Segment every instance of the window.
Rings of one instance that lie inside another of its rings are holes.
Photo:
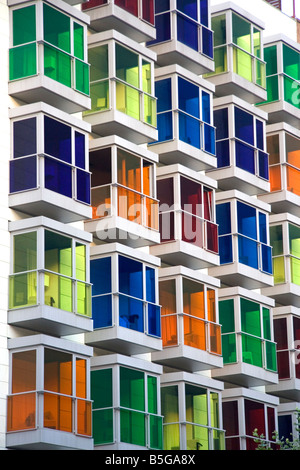
[[[297,285],[300,285],[299,270],[299,261],[300,255],[298,246],[300,237],[300,228],[297,226],[290,223],[286,225],[277,225],[270,227],[270,238],[273,249],[272,256],[274,275],[274,283],[278,284],[286,282],[290,282]],[[283,242],[286,235],[288,238],[287,243]],[[287,232],[287,235],[283,234]]]
[[[9,55],[10,68],[9,79],[14,80],[31,76],[42,73],[46,76],[83,94],[89,95],[89,67],[85,60],[85,46],[86,27],[64,13],[44,3],[42,13],[42,19],[37,16],[36,4],[26,7],[12,10],[12,45]],[[40,47],[43,51],[43,70],[38,70],[37,54]],[[40,39],[37,35],[37,23],[41,20],[43,25],[43,35]],[[24,29],[24,17],[27,21]]]
[[[229,201],[228,203],[218,204],[216,206],[216,220],[219,227],[218,229],[219,233],[218,242],[219,246],[220,262],[221,265],[233,262],[232,230],[231,225],[231,209]]]

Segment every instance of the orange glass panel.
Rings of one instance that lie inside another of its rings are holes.
[[[142,216],[141,218],[142,210],[142,203],[141,196],[133,191],[120,187],[118,187],[118,215],[128,220],[133,221],[136,223],[141,224]]]
[[[282,186],[281,185],[281,167],[280,165],[277,165],[269,167],[269,174],[270,186],[270,190],[271,192],[280,190]]]
[[[210,352],[220,355],[221,355],[221,326],[219,325],[213,324],[209,324],[210,338]]]
[[[105,187],[93,188],[92,187],[91,194],[92,217],[92,219],[96,219],[108,216],[111,214],[111,199],[110,186],[103,186]]]
[[[12,393],[18,393],[28,391],[36,390],[36,350],[32,350],[15,353],[13,353],[12,358]]]
[[[45,390],[54,391],[52,392],[62,393],[66,395],[72,395],[72,358],[71,354],[65,353],[58,351],[45,348],[45,356],[44,363],[45,361],[44,372],[44,386]]]
[[[172,280],[160,281],[159,284],[159,300],[161,307],[161,316],[167,315],[172,313],[176,313],[176,288],[175,279],[170,279]]]
[[[44,393],[44,427],[63,431],[68,432],[72,432],[72,398],[59,395],[55,394]]]
[[[205,322],[201,320],[184,315],[184,344],[202,350],[206,350],[205,327]]]
[[[149,163],[151,162],[143,161],[143,194],[149,196],[153,195],[151,190],[152,176],[153,164]]]
[[[272,165],[276,164],[280,162],[279,147],[279,135],[277,134],[275,135],[267,136],[267,150],[269,154],[269,164]]]
[[[300,169],[300,150],[295,150],[293,151],[289,151],[287,154],[287,163],[299,169]],[[300,145],[299,141],[297,139],[298,144]]]
[[[161,319],[161,323],[162,339],[163,347],[170,346],[174,346],[178,344],[177,318],[177,315],[169,315],[167,316],[163,316]]]
[[[287,165],[286,169],[287,173],[287,190],[297,195],[300,195],[300,170],[291,167]]]
[[[92,430],[92,413],[91,402],[89,402],[82,400],[77,400],[77,433],[81,435],[91,436]]]
[[[138,192],[141,192],[141,159],[131,154],[118,149],[117,154],[118,152],[118,175],[117,179],[119,184],[125,186]]]
[[[76,396],[82,398],[86,398],[86,360],[77,358],[76,361]]]
[[[145,220],[146,226],[153,229],[158,230],[159,221],[159,206],[158,201],[154,200],[150,198],[147,197],[144,199],[145,203]]]
[[[183,312],[196,317],[201,318],[205,318],[204,293],[204,287],[202,284],[183,278]]]
[[[215,295],[215,290],[211,289],[207,289],[207,298],[208,320],[212,322],[216,322],[216,314]]]
[[[7,401],[7,432],[31,429],[36,428],[36,392],[17,395],[8,396]]]

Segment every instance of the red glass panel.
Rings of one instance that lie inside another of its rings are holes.
[[[146,21],[153,25],[154,25],[154,0],[142,0],[142,18]]]
[[[204,192],[203,196],[204,202],[204,218],[207,220],[212,221],[213,219],[213,206],[212,208],[213,200],[213,191],[207,188],[204,188]]]
[[[157,197],[160,202],[160,210],[161,212],[165,211],[170,210],[173,208],[174,202],[173,178],[165,178],[167,179],[158,180],[157,183]]]
[[[104,5],[108,3],[108,0],[90,0],[87,2],[82,4],[82,11],[87,10],[91,8],[94,8],[98,6]]]
[[[287,329],[286,318],[282,318],[280,319],[275,319],[274,322],[274,340],[277,344],[277,350],[281,350],[286,349],[288,348]]]
[[[201,248],[204,248],[203,231],[203,227],[204,221],[196,217],[186,213],[182,213],[182,240],[186,242],[194,244]]]
[[[226,428],[226,436],[235,436],[239,435],[238,414],[238,402],[236,401],[231,401],[229,402],[223,402],[222,406],[223,412],[223,426],[225,430]],[[227,448],[227,443],[226,446]]]
[[[300,318],[294,316],[293,319],[294,338],[294,341],[299,341],[300,339]]]
[[[261,403],[255,402],[251,400],[245,400],[245,419],[246,433],[248,436],[252,436],[255,429],[257,429],[259,435],[263,434],[265,437],[266,433],[265,424],[265,420],[264,405]]]
[[[267,411],[268,429],[268,434],[267,438],[270,440],[272,440],[273,433],[275,430],[275,413],[274,408],[268,407],[267,406]]]
[[[198,215],[199,217],[203,217],[202,210],[202,185],[186,178],[181,177],[180,181],[181,189],[181,209],[189,213],[194,215]]]
[[[136,16],[138,16],[138,0],[115,0],[115,5],[116,5],[126,10],[130,13]]]
[[[278,373],[279,379],[285,379],[290,378],[290,374],[289,355],[289,351],[281,351],[277,352],[277,363]]]
[[[226,438],[226,442],[225,440],[226,446],[226,450],[240,450],[240,441],[238,437],[236,438]]]
[[[206,222],[206,229],[207,245],[207,249],[215,253],[218,253],[218,226],[215,224],[208,222]]]

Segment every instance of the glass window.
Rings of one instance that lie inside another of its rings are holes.
[[[198,11],[197,6],[198,0],[177,0],[177,9],[188,16],[196,20],[198,19]]]
[[[143,273],[142,269],[143,265],[139,262],[123,256],[119,256],[119,291],[125,294],[135,297],[139,298],[143,298]]]
[[[235,136],[240,139],[249,144],[254,145],[254,133],[253,116],[239,108],[235,107]]]
[[[185,390],[186,412],[186,419],[188,422],[202,425],[207,426],[208,424],[208,413],[207,394],[207,390],[203,388],[188,384],[185,384]]]
[[[238,231],[239,233],[256,240],[257,238],[256,215],[256,209],[241,202],[237,201],[237,214]]]
[[[179,77],[178,80],[178,89],[179,109],[197,118],[200,118],[199,101],[199,88],[195,85]]]
[[[70,33],[70,18],[57,10],[51,7],[46,4],[43,4],[44,16],[44,20],[43,24],[44,30],[44,37],[45,41],[55,46],[64,51],[69,53],[71,52]]]
[[[32,42],[36,40],[36,9],[35,5],[13,10],[13,46],[16,46]]]
[[[115,4],[126,10],[130,13],[136,16],[138,16],[138,0],[115,0]]]
[[[158,113],[170,110],[172,109],[171,85],[171,80],[172,79],[168,78],[167,79],[159,80],[155,82],[155,94],[157,98],[157,111]]]
[[[116,43],[116,77],[136,87],[139,87],[139,74],[138,59],[138,55],[126,48]]]
[[[72,160],[71,151],[71,127],[66,125],[47,116],[44,116],[44,130],[45,134],[44,139],[44,143],[45,153],[61,160],[70,164]]]
[[[232,30],[233,40],[234,44],[235,44],[248,52],[252,52],[251,49],[251,24],[239,16],[233,13],[232,16]]]

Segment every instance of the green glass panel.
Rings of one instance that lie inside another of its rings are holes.
[[[222,333],[226,333],[233,332],[235,331],[234,312],[234,301],[233,299],[229,299],[227,300],[219,301],[219,319],[220,323],[222,326]]]
[[[72,275],[72,239],[66,236],[47,230],[45,230],[45,269],[71,277]]]
[[[251,334],[256,336],[261,337],[260,311],[260,305],[255,302],[251,301],[247,299],[242,298],[240,299],[241,319],[241,328],[243,332]]]
[[[91,286],[81,282],[77,282],[77,313],[83,315],[90,317],[91,315]]]
[[[240,47],[246,51],[251,52],[251,25],[245,20],[239,16],[233,13],[232,16],[232,35],[233,43]]]
[[[83,93],[87,95],[89,95],[89,65],[79,60],[75,60],[75,84],[76,82],[75,89],[78,91]]]
[[[37,72],[36,44],[37,43],[32,43],[27,45],[14,48],[9,50],[9,80],[14,80],[31,76],[35,75]]]
[[[213,17],[211,20],[211,27],[214,33],[214,47],[226,44],[226,19],[225,15],[218,15],[220,16]]]
[[[272,247],[272,254],[273,256],[277,256],[283,254],[283,240],[282,225],[277,225],[279,226],[271,226],[270,229],[270,244]]]
[[[225,432],[223,431],[213,430],[213,450],[225,450]]]
[[[50,78],[57,81],[66,86],[71,87],[71,57],[64,53],[52,47],[44,45],[44,74]]]
[[[300,80],[300,53],[284,44],[282,45],[283,53],[283,72],[287,75],[296,80]]]
[[[71,53],[70,40],[70,18],[66,15],[44,3],[43,6],[43,10],[44,40],[49,43],[53,45],[66,52]]]
[[[29,306],[37,304],[37,288],[36,290],[37,282],[37,272],[29,272],[31,273],[19,274],[10,276],[9,281],[9,309]]]
[[[214,50],[215,74],[222,73],[227,71],[227,47],[225,46],[223,47],[219,47]]]
[[[260,367],[262,367],[263,364],[262,359],[262,344],[261,340],[248,335],[242,334],[242,358],[243,362],[254,365]]]
[[[180,448],[180,428],[179,424],[171,424],[165,425],[164,423],[163,432],[163,441],[164,449],[167,450],[179,450]]]
[[[120,412],[120,430],[121,442],[124,442],[137,445],[144,446],[146,445],[146,429],[145,416],[143,413],[121,409]]]
[[[113,420],[113,409],[106,409],[104,410],[99,410],[93,411],[93,434],[94,444],[97,445],[109,443],[114,443]]]
[[[270,310],[267,308],[263,307],[262,309],[263,321],[263,335],[264,339],[269,340],[271,340],[271,325]]]
[[[185,384],[185,391],[186,413],[186,421],[197,424],[208,425],[208,411],[207,394],[207,390],[203,388],[187,384]]]
[[[17,9],[12,11],[13,33],[13,46],[24,44],[35,41],[36,39],[36,14],[35,5],[34,5],[23,8]]]
[[[102,370],[95,370],[91,371],[91,397],[93,409],[106,408],[112,407],[113,403],[113,399],[112,374],[112,369],[104,369]]]
[[[117,110],[126,114],[138,120],[140,119],[140,102],[139,91],[122,83],[116,81],[116,108]]]
[[[88,52],[88,59],[90,66],[90,78],[91,82],[97,81],[103,79],[108,78],[108,45],[98,46],[99,47],[90,48]]]
[[[73,27],[73,31],[74,51],[74,56],[79,59],[84,60],[84,30],[83,26],[79,25],[78,23],[74,22]]]
[[[252,74],[252,57],[248,53],[234,47],[233,50],[233,71],[240,76],[252,82],[253,79]]]
[[[210,392],[210,423],[212,427],[217,428],[219,427],[219,397],[218,393],[214,392]]]
[[[153,449],[162,449],[163,447],[163,421],[162,417],[150,415],[149,419],[150,433],[150,448]]]
[[[157,405],[157,378],[152,376],[148,376],[147,379],[147,383],[148,403],[148,412],[150,413],[157,414],[158,410]]]
[[[16,273],[37,269],[37,231],[16,235],[13,238],[13,272]]]
[[[300,227],[295,226],[291,224],[289,224],[289,246],[290,254],[299,258],[300,258]]]
[[[272,261],[273,265],[273,270],[274,284],[278,284],[286,282],[285,281],[285,266],[284,257],[282,256],[274,258],[273,259]]]
[[[298,83],[288,77],[284,76],[283,78],[284,92],[284,100],[290,104],[298,108],[300,108],[299,96],[300,92],[300,87]]]
[[[141,411],[145,411],[145,398],[144,377],[144,373],[139,371],[127,368],[120,367],[120,405],[124,407],[133,409]]]
[[[90,85],[91,108],[91,110],[85,112],[86,115],[90,112],[104,111],[108,109],[109,109],[109,82],[110,81],[106,80],[101,82],[93,84]]]
[[[234,363],[237,361],[236,346],[236,336],[233,332],[233,334],[222,334],[222,353],[224,364],[227,363]]]
[[[178,392],[178,388],[175,384],[174,386],[161,387],[161,402],[162,414],[164,417],[164,423],[170,423],[179,421],[179,415]]]
[[[275,44],[274,46],[266,47],[264,49],[264,60],[266,63],[266,76],[278,74],[277,73],[277,47]]]
[[[139,88],[139,74],[138,59],[138,55],[126,48],[116,43],[116,77],[135,87]]]
[[[276,344],[272,342],[268,342],[268,340],[265,344],[266,354],[266,367],[267,369],[272,371],[277,372],[277,365],[276,348]]]
[[[274,76],[267,77],[266,83],[267,89],[267,100],[268,102],[277,101],[279,98],[278,76],[279,75],[274,75]]]
[[[186,426],[186,450],[209,450],[209,438],[208,429],[204,427],[188,424]]]
[[[156,100],[150,96],[144,94],[144,122],[153,126],[156,127]]]
[[[291,282],[297,285],[300,285],[300,260],[292,257],[290,258],[291,274]]]
[[[72,312],[73,310],[72,280],[56,274],[48,272],[44,274],[44,290],[45,288],[44,299],[45,305]]]
[[[257,58],[256,63],[256,84],[264,88],[266,88],[266,75],[265,64],[259,60]]]

